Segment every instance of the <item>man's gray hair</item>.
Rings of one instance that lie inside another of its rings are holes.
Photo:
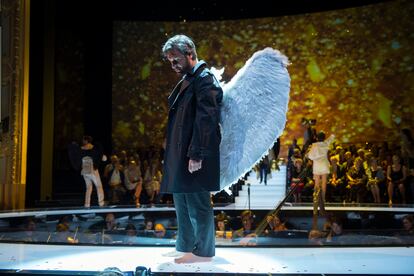
[[[177,50],[184,55],[187,55],[192,54],[192,58],[194,61],[197,57],[196,48],[194,43],[192,39],[185,35],[179,34],[181,35],[176,35],[172,37],[163,45],[162,49],[162,53],[165,59],[167,53],[174,49]]]

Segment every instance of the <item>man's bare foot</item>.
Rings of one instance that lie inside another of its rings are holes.
[[[212,261],[212,257],[204,257],[195,255],[191,253],[185,253],[182,257],[174,259],[175,263],[179,264],[184,263],[189,263],[204,262],[208,262]]]
[[[162,254],[162,256],[167,257],[181,257],[186,254],[191,253],[189,252],[182,252],[174,250],[174,251],[169,252]]]

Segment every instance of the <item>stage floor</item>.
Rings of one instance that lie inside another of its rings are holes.
[[[216,255],[211,263],[175,264],[172,257],[163,257],[162,254],[172,251],[174,247],[142,247],[47,245],[0,243],[0,270],[42,270],[65,271],[99,271],[109,267],[117,267],[123,271],[135,271],[136,266],[144,266],[153,272],[200,273],[231,273],[302,274],[337,274],[410,275],[414,274],[414,248],[406,247],[368,247],[322,248],[318,247],[300,248],[256,248],[252,247],[236,248],[216,248]]]
[[[138,208],[129,206],[111,206],[99,207],[95,206],[90,208],[86,208],[75,206],[75,207],[43,209],[32,209],[13,211],[8,211],[0,212],[0,219],[15,217],[19,217],[34,216],[39,217],[49,215],[61,215],[84,214],[104,213],[113,212],[119,212],[117,213],[126,212],[136,213],[147,212],[161,212],[166,211],[175,212],[175,207],[156,207],[151,206]],[[377,212],[413,213],[414,205],[410,205],[389,207],[386,205],[379,206],[371,205],[360,205],[360,206],[348,204],[349,205],[333,204],[327,204],[326,209],[328,212],[343,211],[360,212],[358,211]],[[311,203],[297,204],[285,203],[281,209],[283,211],[312,211],[313,209]],[[245,208],[238,207],[233,204],[227,204],[229,205],[215,206],[213,210],[220,211],[237,210],[242,211],[247,209]],[[255,206],[255,208],[251,208],[251,210],[274,210],[264,207],[266,206]]]

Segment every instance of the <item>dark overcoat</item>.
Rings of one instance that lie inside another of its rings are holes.
[[[220,125],[220,108],[223,96],[223,91],[215,77],[208,69],[205,62],[199,61],[191,73],[187,73],[174,89],[168,99],[169,109],[167,130],[166,137],[166,148],[164,156],[164,166],[161,187],[161,192],[168,193],[188,193],[210,191],[218,191],[220,188],[220,162],[219,148],[221,140]],[[196,172],[190,173],[188,169],[189,158],[196,160],[202,160],[202,168]]]

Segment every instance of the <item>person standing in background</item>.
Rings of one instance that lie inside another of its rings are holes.
[[[84,207],[89,208],[90,204],[91,196],[93,187],[92,186],[92,182],[95,186],[97,191],[98,198],[98,202],[99,206],[104,206],[104,194],[101,181],[100,174],[98,169],[101,161],[106,159],[106,157],[103,153],[102,148],[98,145],[92,144],[93,140],[92,136],[85,135],[82,139],[82,146],[80,147],[76,142],[72,142],[68,147],[69,156],[73,165],[75,169],[81,168],[81,174],[85,180],[86,188],[84,204]]]
[[[318,204],[322,214],[325,215],[325,200],[327,184],[327,178],[330,172],[330,164],[328,158],[328,153],[329,147],[333,141],[336,136],[332,135],[327,139],[325,141],[325,133],[320,131],[317,135],[317,142],[313,143],[310,148],[307,154],[308,158],[313,161],[313,174],[315,183],[313,197],[313,210],[314,216],[318,211]]]

